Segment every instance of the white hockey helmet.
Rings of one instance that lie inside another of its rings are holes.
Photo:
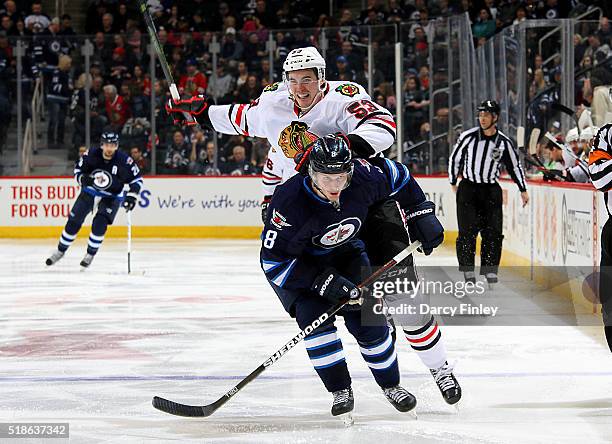
[[[283,64],[283,74],[286,81],[287,79],[287,74],[292,71],[311,68],[315,69],[319,80],[325,80],[325,75],[326,63],[324,59],[315,47],[311,46],[309,47],[292,49],[287,56]]]
[[[575,127],[570,129],[567,133],[565,138],[565,142],[568,143],[575,142],[579,140],[579,135],[577,127]]]
[[[590,126],[583,129],[580,134],[580,140],[583,141],[589,141],[593,138],[594,138],[596,134],[597,128],[592,126]]]

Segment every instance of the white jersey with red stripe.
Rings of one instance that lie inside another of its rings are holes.
[[[396,126],[392,116],[389,111],[373,102],[363,87],[353,82],[335,81],[327,81],[323,98],[306,113],[302,113],[290,97],[287,86],[282,81],[265,87],[260,97],[249,104],[241,104],[210,106],[209,116],[215,130],[222,133],[266,138],[271,146],[263,172],[263,195],[272,195],[276,187],[296,174],[294,157],[317,138],[340,131],[344,133],[357,135],[371,146],[373,153],[379,153],[390,147],[395,140]]]

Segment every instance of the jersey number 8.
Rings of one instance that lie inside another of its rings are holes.
[[[274,230],[268,230],[266,233],[263,244],[264,247],[268,249],[272,249],[273,247],[278,233]]]

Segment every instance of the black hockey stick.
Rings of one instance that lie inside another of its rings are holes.
[[[551,104],[551,108],[559,111],[565,114],[571,116],[574,121],[580,137],[581,134],[581,130],[580,129],[578,117],[575,112],[575,111],[564,105],[558,102],[554,102],[552,103]]]
[[[155,396],[152,402],[153,406],[157,409],[173,415],[188,417],[207,417],[211,415],[222,406],[231,398],[249,383],[255,379],[263,372],[304,339],[307,335],[311,333],[328,319],[342,309],[344,305],[348,303],[348,299],[338,303],[321,315],[309,325],[302,330],[246,377],[226,393],[220,398],[211,404],[199,406],[188,405],[175,402],[159,397]],[[384,273],[413,253],[421,246],[421,242],[417,241],[408,246],[357,286],[360,288],[366,287],[377,279]]]
[[[140,9],[143,15],[149,36],[156,52],[165,78],[169,85],[170,92],[173,100],[177,101],[180,100],[180,96],[162,47],[158,37],[153,19],[148,9],[146,0],[138,0]],[[193,123],[197,126],[194,117],[184,111],[183,115],[188,122]]]

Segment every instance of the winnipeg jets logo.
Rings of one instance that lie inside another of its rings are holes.
[[[292,225],[287,222],[285,217],[280,214],[276,209],[274,209],[272,214],[271,221],[272,225],[274,225],[277,229],[281,230],[284,227],[289,227]]]
[[[325,233],[313,238],[313,244],[326,249],[334,248],[348,241],[356,235],[361,226],[361,220],[358,218],[353,217],[342,220],[341,222],[329,226],[325,229]]]
[[[92,176],[94,179],[94,187],[100,190],[105,190],[111,186],[112,182],[112,178],[109,172],[99,169],[92,172]]]

